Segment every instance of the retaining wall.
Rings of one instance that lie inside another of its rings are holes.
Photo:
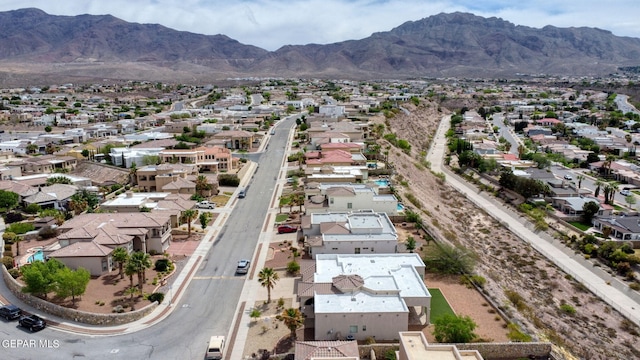
[[[22,290],[23,286],[9,274],[5,266],[1,264],[3,278],[10,291],[23,302],[43,312],[65,319],[85,324],[106,326],[107,325],[119,325],[129,323],[140,319],[151,313],[158,306],[158,302],[154,302],[140,309],[128,312],[107,314],[97,313],[91,313],[63,307],[49,302],[29,294],[23,293]]]

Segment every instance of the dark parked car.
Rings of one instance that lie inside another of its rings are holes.
[[[0,307],[0,316],[6,319],[7,320],[15,320],[21,317],[22,313],[21,309],[14,305],[7,305]]]
[[[21,327],[29,329],[31,332],[44,329],[46,326],[46,322],[41,318],[35,315],[32,315],[23,317],[19,320],[19,324]]]
[[[246,194],[246,189],[241,189],[243,190],[240,190],[238,194],[238,198],[245,198]]]
[[[298,231],[298,227],[296,226],[289,225],[285,224],[286,225],[282,225],[278,226],[278,232],[279,234],[286,233],[293,233]]]

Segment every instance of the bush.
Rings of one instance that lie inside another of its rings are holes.
[[[14,243],[17,236],[15,233],[11,232],[6,232],[4,233],[3,233],[2,237],[6,244],[12,244]]]
[[[300,270],[300,266],[296,261],[292,261],[287,264],[287,273],[293,275],[297,275]]]
[[[19,235],[20,234],[24,234],[35,229],[34,225],[30,223],[12,223],[7,229],[7,231],[9,231]]]
[[[148,296],[148,300],[151,302],[153,302],[157,301],[159,305],[164,300],[165,294],[160,292],[156,292],[154,293],[153,293]]]
[[[5,267],[9,270],[14,268],[14,258],[11,256],[3,256],[1,260]]]
[[[218,180],[219,186],[232,186],[234,187],[239,185],[240,181],[240,180],[237,175],[231,174],[219,174],[218,176]]]
[[[9,269],[8,272],[14,279],[17,279],[20,275],[20,271],[16,268],[11,268],[13,269]]]
[[[39,237],[43,239],[49,239],[57,236],[58,232],[56,228],[54,228],[49,225],[42,227],[38,232]]]
[[[4,251],[12,251],[12,245],[10,244],[5,243],[4,247]]]
[[[23,220],[24,218],[22,214],[20,213],[12,212],[10,212],[4,215],[5,222],[7,223],[7,224],[19,222]]]
[[[155,271],[162,272],[167,271],[168,267],[169,269],[170,260],[168,259],[160,259],[156,260],[154,268]]]
[[[25,209],[25,212],[29,214],[37,214],[41,209],[41,208],[38,204],[32,203],[33,204],[29,204]]]
[[[560,310],[564,313],[568,314],[569,315],[574,315],[576,312],[576,310],[572,305],[568,304],[563,304],[561,305],[560,306]]]

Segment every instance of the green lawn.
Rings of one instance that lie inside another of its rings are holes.
[[[435,319],[439,317],[448,313],[454,315],[455,315],[454,311],[451,308],[439,289],[435,288],[430,288],[429,291],[432,297],[431,300],[431,305],[430,322],[433,323]]]
[[[276,217],[275,222],[278,223],[282,222],[288,219],[288,214],[278,214]]]
[[[583,231],[585,231],[591,227],[591,225],[585,224],[581,222],[576,221],[570,222],[568,223],[579,229]]]

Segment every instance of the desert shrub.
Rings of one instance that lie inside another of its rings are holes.
[[[564,313],[570,315],[574,315],[576,312],[576,310],[572,305],[568,304],[564,304],[560,305],[560,310]]]
[[[399,349],[395,348],[391,348],[387,350],[384,353],[382,358],[386,360],[396,360],[396,351]]]
[[[300,266],[296,261],[292,261],[287,264],[287,273],[293,275],[297,275],[300,270]]]
[[[153,302],[157,301],[159,305],[164,300],[165,294],[161,292],[154,292],[148,296],[148,300],[151,302]]]
[[[511,341],[516,342],[530,342],[532,339],[530,335],[523,333],[518,325],[513,323],[511,323],[506,326],[509,330],[509,334],[508,332],[507,336]]]
[[[117,313],[123,313],[124,311],[124,307],[122,305],[119,305],[115,306],[112,310],[112,312]]]
[[[5,243],[4,247],[4,251],[10,251],[12,250],[12,246],[11,244],[7,244]]]
[[[3,265],[8,269],[13,269],[14,267],[14,258],[11,256],[3,256],[1,260]]]
[[[40,237],[43,239],[49,239],[54,237],[58,235],[58,233],[57,229],[48,225],[43,227],[38,231],[39,238]]]
[[[631,289],[636,291],[640,291],[640,283],[636,282],[632,282],[634,283],[629,284],[629,288],[631,288]]]
[[[364,344],[367,345],[371,345],[376,343],[375,338],[374,338],[370,336],[366,338],[365,337]]]
[[[156,260],[154,268],[155,271],[162,272],[167,271],[167,270],[169,267],[170,260],[168,259],[160,259]]]
[[[16,268],[11,268],[13,269],[9,269],[8,272],[14,279],[18,278],[20,275],[20,271]]]

